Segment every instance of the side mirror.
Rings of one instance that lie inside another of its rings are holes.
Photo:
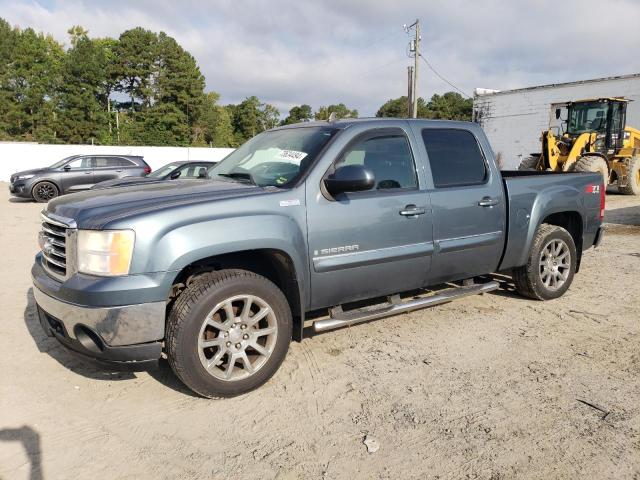
[[[175,171],[170,174],[170,179],[173,180],[174,180],[180,177],[182,172],[179,170],[177,171]]]
[[[71,166],[69,164],[65,164],[67,165],[64,165],[63,169],[64,171],[68,171],[71,170]]]
[[[555,111],[555,117],[556,119],[560,119],[561,113],[561,109],[559,108],[558,107]]]
[[[337,169],[324,180],[325,189],[333,196],[347,192],[367,191],[373,188],[375,184],[375,178],[373,173],[368,169],[361,165],[345,165]]]

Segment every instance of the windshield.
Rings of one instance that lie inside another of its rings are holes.
[[[66,157],[50,166],[49,168],[59,168],[61,167],[70,160],[74,158],[78,157],[78,155],[74,155],[72,156]]]
[[[605,133],[607,120],[608,103],[604,102],[589,102],[570,105],[567,132],[568,134],[581,134],[587,132],[596,132]]]
[[[178,162],[173,162],[175,163],[170,163],[156,170],[148,175],[146,176],[153,178],[161,178],[169,174],[179,166],[181,164]]]
[[[229,155],[221,162],[209,170],[209,178],[247,182],[260,186],[271,186],[284,187],[296,181],[307,169],[322,149],[335,134],[338,130],[328,127],[301,127],[263,132],[247,142]]]

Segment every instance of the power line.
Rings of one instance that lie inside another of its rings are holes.
[[[463,95],[468,98],[472,98],[471,96],[459,88],[441,75],[426,59],[422,54],[419,54],[420,57],[425,63],[431,71],[443,81],[449,85],[457,91]]]

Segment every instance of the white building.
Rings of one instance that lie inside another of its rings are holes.
[[[490,141],[496,155],[500,154],[504,169],[516,169],[522,158],[540,150],[540,133],[549,128],[551,104],[590,98],[611,97],[624,97],[633,101],[629,103],[627,110],[627,124],[640,129],[640,73],[630,75],[532,87],[512,90],[500,91],[477,88],[474,95],[473,119],[482,126]]]

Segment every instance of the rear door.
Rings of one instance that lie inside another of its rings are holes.
[[[343,149],[329,170],[348,164],[360,164],[371,170],[375,177],[375,188],[369,191],[340,194],[334,200],[319,192],[319,185],[307,186],[307,198],[308,245],[311,262],[312,309],[414,289],[425,284],[428,275],[433,247],[431,240],[432,229],[428,195],[421,181],[409,138],[409,132],[404,128],[383,128],[356,134]]]
[[[428,172],[432,178],[430,192],[433,215],[434,256],[429,283],[438,283],[493,272],[498,266],[505,240],[505,209],[502,179],[495,165],[489,161],[481,144],[478,136],[471,131],[458,126],[450,128],[414,124],[416,137],[420,139],[429,163]]]
[[[93,156],[94,174],[94,179],[95,183],[113,179],[121,178],[132,175],[134,164],[128,160],[120,157],[102,156]]]
[[[78,157],[68,163],[64,166],[60,175],[63,193],[69,193],[90,188],[94,184],[94,180],[92,162],[92,157]]]

